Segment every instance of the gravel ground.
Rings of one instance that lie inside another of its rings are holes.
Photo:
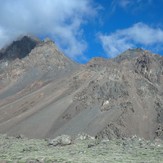
[[[78,138],[74,139],[70,145],[64,145],[64,146],[60,144],[56,146],[52,145],[49,145],[49,140],[29,139],[22,137],[9,137],[5,135],[0,135],[0,163],[12,162],[19,163],[17,162],[23,163],[27,162],[30,163],[43,163],[47,162],[52,163],[50,162],[59,163],[97,163],[119,163],[117,162],[124,163],[163,163],[163,143],[161,140],[149,141],[135,137],[123,139],[107,140],[98,140],[87,138],[82,139]]]

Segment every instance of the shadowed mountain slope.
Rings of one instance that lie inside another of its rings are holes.
[[[154,55],[147,51],[140,49],[130,49],[114,59],[109,59],[95,58],[85,65],[81,65],[73,62],[58,51],[54,43],[49,40],[39,42],[25,58],[15,60],[11,62],[1,62],[1,71],[0,110],[0,132],[14,135],[23,134],[32,138],[36,138],[55,137],[62,134],[67,134],[74,135],[80,132],[85,132],[91,135],[101,138],[106,137],[111,138],[128,137],[135,135],[149,139],[159,138],[163,139],[163,57],[158,55]]]
[[[12,43],[7,47],[2,49],[1,51],[0,49],[0,60],[4,59],[7,60],[13,60],[17,58],[21,59],[22,58],[26,57],[31,51],[40,41],[39,39],[34,38],[27,36],[22,37],[21,39],[17,40]]]

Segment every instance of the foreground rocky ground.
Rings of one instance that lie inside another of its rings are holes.
[[[77,162],[86,163],[110,163],[114,162],[129,163],[129,162],[134,163],[163,163],[163,143],[161,140],[149,141],[135,137],[123,139],[107,140],[97,140],[84,134],[72,139],[68,136],[62,136],[53,140],[28,139],[21,136],[16,137],[9,137],[5,135],[0,135],[0,162],[18,162],[23,163],[24,162],[32,163],[47,162],[52,163],[50,162],[59,163],[79,163]]]

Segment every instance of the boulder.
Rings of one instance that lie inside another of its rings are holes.
[[[57,138],[50,140],[49,139],[48,145],[58,146],[57,145],[63,146],[72,144],[72,138],[70,136],[66,135],[61,135],[63,136],[58,136]]]

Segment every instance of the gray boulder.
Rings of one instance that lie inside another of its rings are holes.
[[[57,145],[63,146],[72,144],[72,138],[68,135],[61,135],[63,136],[58,136],[57,138],[50,140],[49,139],[48,145],[58,146]]]

